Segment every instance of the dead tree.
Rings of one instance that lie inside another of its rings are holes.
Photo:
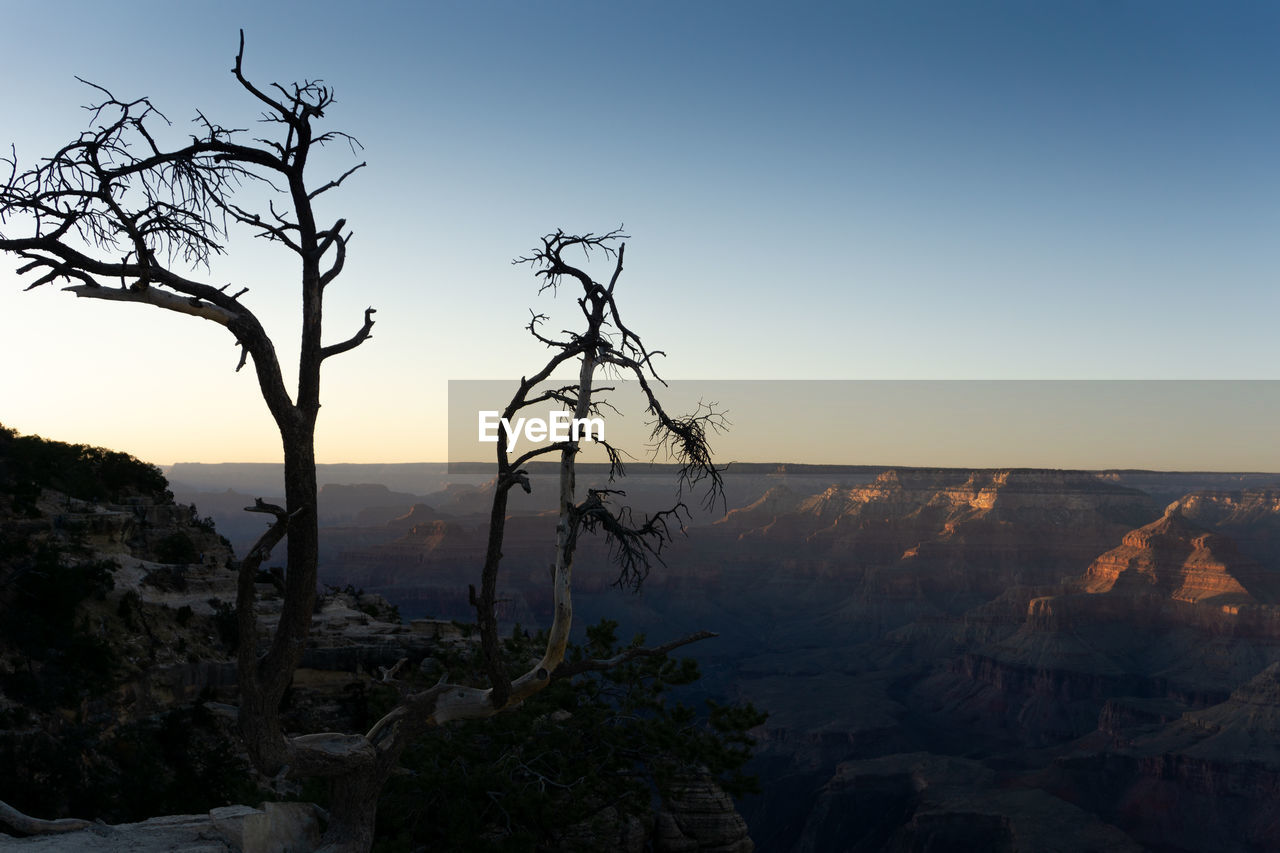
[[[322,735],[336,751],[358,752],[368,759],[357,771],[335,778],[328,840],[347,849],[364,849],[372,839],[378,792],[408,746],[427,729],[461,719],[483,719],[519,705],[552,682],[588,672],[609,669],[639,657],[660,655],[715,635],[705,630],[653,647],[633,647],[608,660],[564,661],[572,623],[572,574],[576,547],[582,534],[602,533],[611,545],[621,584],[636,585],[662,550],[685,508],[681,502],[634,525],[629,513],[612,510],[610,499],[622,492],[593,488],[580,498],[575,482],[578,441],[550,442],[510,459],[502,426],[497,441],[497,474],[491,509],[489,534],[479,593],[470,588],[479,626],[487,687],[448,683],[447,676],[426,690],[395,682],[401,694],[400,703],[361,736]],[[522,380],[502,415],[509,420],[522,409],[549,402],[569,407],[581,419],[603,404],[595,380],[602,369],[623,372],[639,381],[653,422],[653,442],[678,462],[680,487],[705,486],[708,500],[722,496],[721,472],[712,461],[709,438],[725,424],[720,414],[706,407],[689,416],[673,417],[665,411],[653,386],[660,383],[641,339],[623,324],[615,298],[624,252],[620,234],[572,236],[557,232],[544,238],[542,248],[517,262],[533,265],[545,288],[555,288],[566,275],[583,288],[578,302],[584,318],[583,329],[562,340],[547,339],[538,329],[541,317],[536,315],[527,328],[554,352],[537,372]],[[509,494],[513,488],[532,489],[525,464],[547,454],[559,454],[559,512],[551,574],[553,616],[541,658],[513,678],[497,635],[496,596]],[[577,248],[614,259],[611,279],[606,286],[564,260],[565,252]],[[578,381],[547,391],[539,388],[561,366],[576,367]],[[614,477],[623,475],[622,452],[606,445]],[[345,836],[334,831],[338,823],[348,828]],[[282,518],[282,508],[270,508]],[[242,590],[252,586],[242,579]]]
[[[318,80],[260,89],[243,74],[244,33],[231,71],[240,85],[259,104],[270,138],[245,140],[246,131],[226,128],[199,114],[187,145],[163,147],[165,117],[147,98],[126,101],[95,85],[100,100],[90,108],[91,128],[28,171],[19,171],[15,153],[0,193],[0,248],[23,260],[18,272],[33,277],[27,290],[60,280],[78,297],[143,304],[212,321],[227,328],[241,349],[237,371],[251,359],[262,395],[281,435],[287,510],[271,535],[287,539],[286,591],[279,627],[264,655],[257,656],[252,610],[241,613],[250,630],[241,646],[241,728],[253,760],[264,769],[334,764],[333,753],[284,738],[277,709],[301,657],[309,629],[317,585],[317,532],[314,440],[323,361],[359,346],[372,335],[374,308],[368,308],[357,331],[345,340],[327,345],[321,340],[324,291],[342,272],[351,235],[343,218],[321,225],[316,203],[363,166],[363,162],[328,180],[313,182],[306,169],[313,153],[330,142],[359,147],[347,133],[315,129],[335,99],[331,89]],[[242,299],[248,287],[212,284],[196,277],[223,248],[233,226],[241,226],[293,253],[303,299],[298,382],[292,395],[286,386],[275,345],[256,315]],[[248,184],[268,199],[259,210],[243,206],[237,191]]]
[[[322,342],[323,295],[342,272],[351,235],[342,217],[320,225],[316,203],[363,166],[362,162],[331,178],[313,181],[306,170],[312,154],[329,142],[359,147],[350,135],[316,128],[335,98],[320,80],[259,88],[243,74],[244,34],[231,73],[260,107],[270,137],[246,139],[248,131],[223,127],[200,114],[188,143],[168,148],[161,141],[166,118],[146,99],[123,101],[99,86],[89,129],[33,168],[20,171],[15,152],[0,188],[0,249],[20,257],[19,273],[33,277],[27,290],[61,280],[78,297],[148,305],[209,320],[227,328],[241,349],[237,371],[251,360],[265,402],[280,432],[285,478],[285,507],[258,502],[252,509],[275,519],[241,563],[238,580],[239,724],[249,755],[261,772],[329,778],[334,794],[324,845],[330,851],[366,851],[371,846],[378,793],[406,746],[426,729],[460,718],[486,717],[518,704],[556,678],[618,663],[598,661],[561,666],[571,624],[571,573],[576,542],[583,532],[601,531],[612,540],[626,581],[642,577],[649,556],[659,552],[679,507],[635,525],[609,508],[610,491],[593,491],[579,501],[574,488],[575,444],[554,444],[509,461],[501,439],[489,550],[477,602],[489,687],[441,682],[424,688],[402,683],[400,703],[363,734],[286,734],[279,707],[306,645],[316,595],[318,538],[314,442],[323,361],[359,346],[371,337],[374,309],[368,308],[355,334],[334,344]],[[614,296],[624,257],[619,234],[572,236],[557,232],[527,259],[548,288],[568,277],[581,285],[585,330],[559,341],[541,335],[536,317],[529,329],[556,352],[543,369],[520,385],[507,414],[536,401],[532,389],[558,366],[577,361],[579,380],[557,394],[580,415],[595,406],[594,375],[603,367],[628,372],[641,382],[655,420],[655,438],[681,460],[683,482],[721,486],[706,440],[718,419],[708,411],[684,419],[668,417],[653,392],[652,356],[621,319]],[[535,455],[561,453],[560,508],[553,577],[555,612],[545,655],[525,673],[511,680],[498,653],[494,608],[507,494],[514,485],[529,485],[522,466]],[[286,386],[274,343],[243,297],[248,287],[216,286],[198,277],[237,227],[274,242],[293,255],[303,298],[298,383],[292,394]],[[254,581],[264,558],[283,540],[288,548],[283,608],[277,629],[263,648],[259,643]],[[563,257],[574,248],[605,254],[616,261],[609,284],[599,284]],[[684,637],[655,649],[632,649],[626,657],[661,653],[709,635]],[[242,186],[253,186],[266,205],[255,209],[237,198]]]
[[[559,230],[542,238],[540,248],[514,262],[531,266],[542,283],[540,292],[557,289],[567,279],[582,291],[576,302],[584,318],[584,328],[558,339],[545,336],[540,329],[546,315],[535,314],[526,329],[554,353],[537,373],[523,379],[501,416],[508,424],[524,409],[553,402],[573,411],[575,421],[600,413],[605,398],[596,383],[598,374],[635,380],[641,389],[651,422],[654,447],[678,462],[680,492],[704,484],[708,502],[723,496],[721,473],[712,460],[709,436],[724,428],[725,420],[714,408],[703,408],[691,415],[674,417],[667,413],[653,387],[662,384],[652,362],[662,352],[648,350],[639,336],[624,323],[614,294],[623,270],[626,237],[617,230],[602,234],[571,235]],[[519,682],[507,683],[497,632],[495,605],[508,493],[516,486],[530,489],[526,463],[545,454],[560,453],[558,514],[553,582],[555,613],[546,659],[560,665],[572,617],[568,591],[577,543],[582,532],[603,534],[618,568],[618,585],[638,587],[671,536],[671,525],[679,526],[685,508],[682,502],[634,524],[628,508],[614,509],[612,500],[625,494],[615,489],[592,489],[578,502],[574,475],[579,442],[555,442],[527,451],[514,460],[509,455],[505,430],[500,421],[496,451],[498,468],[480,596],[471,595],[479,623],[486,668],[493,687],[491,702],[500,707],[519,694]],[[587,259],[597,253],[614,262],[608,284],[597,282],[585,270],[566,261],[566,254],[576,250]],[[578,381],[548,390],[539,390],[558,367],[577,364]],[[610,462],[610,482],[625,474],[623,452],[601,440]]]

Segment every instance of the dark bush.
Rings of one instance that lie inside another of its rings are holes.
[[[190,537],[184,531],[175,531],[162,538],[156,545],[154,551],[158,561],[167,564],[188,564],[200,562],[200,551]]]
[[[102,599],[115,584],[111,573],[119,566],[111,561],[77,559],[53,543],[42,543],[34,548],[6,547],[0,550],[8,554],[5,583],[0,586],[0,638],[34,663],[39,662],[39,678],[33,677],[34,668],[4,677],[0,684],[8,696],[43,707],[75,704],[82,696],[99,694],[113,686],[118,664],[108,643],[79,615],[80,604],[89,599]]]
[[[219,730],[212,713],[200,704],[104,731],[94,725],[66,724],[56,737],[45,733],[28,734],[0,731],[0,763],[7,771],[0,774],[0,798],[22,811],[42,815],[89,815],[113,823],[138,821],[159,814],[193,814],[235,802],[258,803],[267,797],[251,783],[252,772],[233,745]]]
[[[186,576],[181,566],[174,565],[157,568],[148,571],[142,580],[142,584],[164,591],[185,591],[188,586]]]
[[[617,809],[622,814],[651,815],[655,798],[688,778],[709,776],[735,795],[755,789],[755,779],[741,772],[752,751],[748,730],[761,724],[766,717],[751,706],[710,705],[701,714],[672,695],[700,677],[694,660],[647,656],[609,671],[556,682],[526,701],[518,712],[436,729],[406,752],[403,762],[409,772],[391,777],[378,809],[378,851],[421,848],[490,851],[564,849],[560,845],[566,829]],[[616,640],[616,623],[606,621],[587,629],[587,644],[571,647],[569,659],[613,657],[624,649]],[[522,661],[542,647],[543,639],[526,636],[517,629],[507,644],[508,660]],[[449,671],[468,668],[464,660],[444,661]]]
[[[13,495],[25,508],[32,505],[42,488],[52,488],[83,500],[118,502],[128,497],[141,496],[163,503],[173,501],[164,475],[157,466],[143,462],[128,454],[88,445],[73,445],[32,436],[22,436],[0,425],[0,491]]]
[[[220,641],[233,653],[238,647],[238,618],[235,604],[218,599],[212,598],[207,601],[214,611],[214,622]]]

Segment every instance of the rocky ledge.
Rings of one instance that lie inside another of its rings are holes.
[[[166,850],[175,853],[304,853],[319,847],[322,810],[308,803],[263,803],[259,807],[231,806],[214,809],[204,815],[173,815],[120,825],[91,824],[75,830],[32,835],[25,838],[4,838],[4,848],[30,853],[159,853]]]

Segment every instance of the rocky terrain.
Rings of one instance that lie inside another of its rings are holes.
[[[274,803],[318,794],[286,777],[265,778],[251,768],[236,736],[235,596],[237,563],[231,546],[193,506],[175,502],[158,470],[118,453],[18,436],[0,427],[0,766],[0,849],[108,851],[306,851],[315,847],[326,812],[312,803]],[[376,674],[402,660],[425,678],[473,666],[479,651],[468,627],[444,619],[404,618],[386,598],[348,585],[329,587],[317,603],[307,648],[287,697],[286,723],[291,731],[361,731],[389,707]],[[714,777],[679,776],[666,799],[641,816],[605,809],[588,821],[562,828],[564,848],[747,852],[754,848],[745,823]],[[452,547],[457,532],[420,507],[395,525],[423,549]],[[263,571],[258,578],[260,639],[265,640],[279,616],[279,571]],[[370,487],[337,490],[354,509],[332,516],[344,521],[369,509],[363,502],[414,497]],[[475,804],[453,802],[450,807],[462,815]]]
[[[609,613],[652,637],[709,627],[721,636],[697,651],[706,675],[698,689],[713,696],[748,698],[772,714],[757,733],[763,793],[740,804],[759,849],[784,851],[957,849],[1050,850],[1264,851],[1280,847],[1280,823],[1275,812],[1277,679],[1280,645],[1280,493],[1274,475],[915,469],[789,470],[782,467],[745,471],[722,511],[696,517],[637,597],[613,589],[603,554],[584,549],[577,608],[585,614]],[[483,540],[483,484],[463,484],[360,515],[325,530],[327,565],[396,601],[405,613],[461,613]],[[533,625],[546,615],[541,589],[552,519],[535,500],[512,515],[502,591],[507,619]],[[659,471],[641,476],[635,492],[657,506]]]

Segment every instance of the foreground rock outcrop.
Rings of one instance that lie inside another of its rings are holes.
[[[43,442],[71,462],[55,469],[56,476],[95,487],[95,497],[78,498],[37,480],[12,481],[11,471],[27,471],[4,455],[7,431],[0,431],[0,761],[0,799],[40,819],[71,815],[95,820],[34,821],[0,806],[0,846],[34,850],[301,853],[316,847],[324,815],[311,806],[270,802],[255,810],[235,803],[298,797],[304,790],[287,772],[268,779],[251,768],[236,731],[236,599],[239,568],[228,544],[193,507],[174,505],[157,470],[120,454]],[[439,618],[402,621],[397,608],[382,596],[347,584],[319,594],[312,614],[310,634],[281,711],[286,732],[365,731],[392,706],[397,688],[380,676],[393,668],[428,685],[444,672],[468,683],[479,682],[478,643],[467,628]],[[710,778],[685,781],[647,820],[621,822],[642,849],[744,853],[753,847],[730,797]],[[394,530],[407,538],[409,559],[432,553],[475,581],[466,530],[417,507]],[[449,741],[458,728],[429,730],[439,748],[426,761],[453,750],[449,765],[465,773],[508,757],[481,734],[462,744]],[[256,578],[258,641],[264,643],[281,617],[283,569],[265,569]],[[572,798],[609,797],[620,803],[623,789],[608,772],[581,788],[571,777],[557,786],[554,766],[529,776],[564,792],[560,804],[577,805]],[[530,821],[513,831],[500,806],[491,822],[476,831],[497,838],[553,837],[563,827]],[[627,784],[646,760],[677,768],[687,758],[667,741],[622,762]],[[359,513],[360,501],[396,498],[383,487],[336,490],[348,513]],[[105,456],[117,465],[107,486],[66,471]],[[598,724],[624,730],[633,724],[597,693],[590,711]],[[472,821],[492,799],[489,787],[479,807],[437,787],[444,805]],[[627,808],[643,811],[650,805],[644,785]],[[118,486],[120,466],[141,484]],[[517,782],[510,799],[521,799]]]
[[[704,777],[684,780],[676,784],[658,812],[651,842],[656,853],[751,853],[755,849],[744,820],[736,811],[732,798],[715,784],[712,779]]]

